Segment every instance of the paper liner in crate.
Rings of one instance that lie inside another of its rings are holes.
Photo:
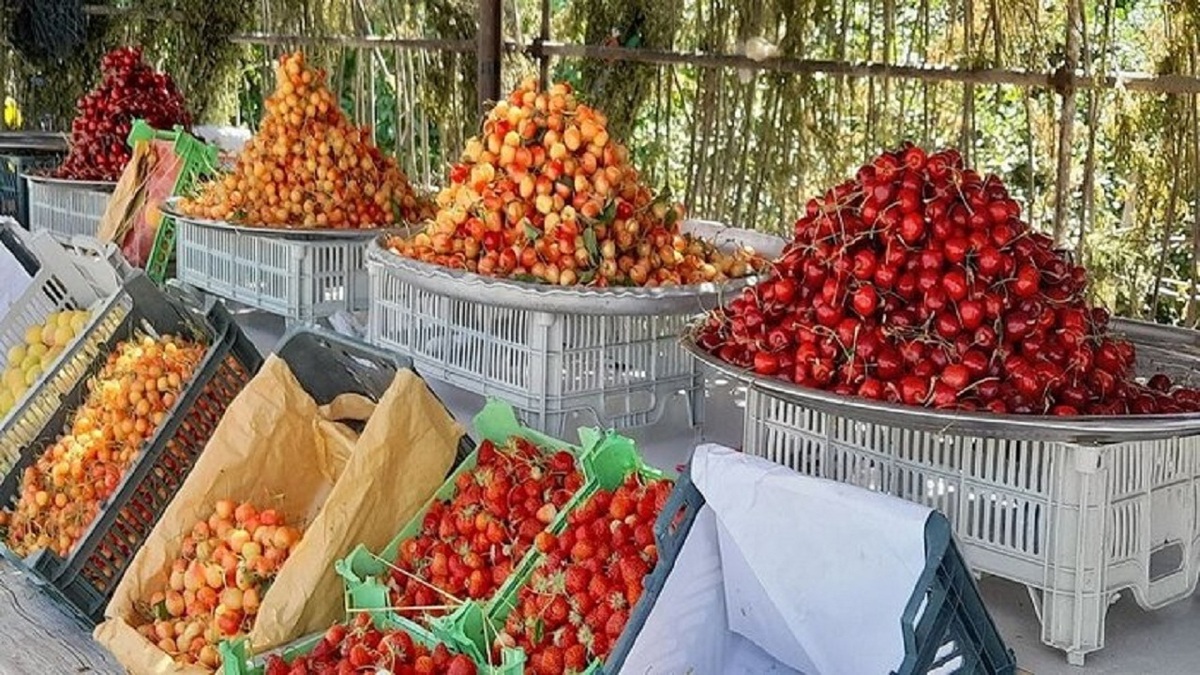
[[[785,468],[716,445],[697,448],[691,464],[692,479],[706,499],[668,576],[626,659],[624,669],[629,672],[800,673],[828,675],[893,672],[904,660],[906,649],[900,620],[926,567],[925,524],[932,510],[842,484],[803,477]]]
[[[380,546],[427,499],[451,468],[462,431],[420,379],[412,371],[402,370],[375,406],[357,393],[340,397],[320,408],[281,359],[272,355],[261,371],[234,401],[187,480],[130,566],[106,611],[107,620],[94,634],[131,673],[209,673],[204,667],[179,665],[135,631],[132,621],[138,618],[136,604],[167,585],[167,574],[183,536],[199,520],[208,516],[217,500],[229,498],[277,508],[290,522],[305,523],[303,538],[265,594],[249,639],[256,653],[327,627],[344,616],[343,595],[332,563],[364,540]],[[336,421],[340,419],[367,419],[360,436]]]

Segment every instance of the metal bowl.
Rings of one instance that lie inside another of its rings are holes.
[[[693,338],[698,325],[694,325],[682,338],[682,347],[703,363],[756,389],[815,410],[865,422],[943,434],[1081,444],[1106,444],[1159,439],[1200,434],[1200,413],[1108,416],[1073,416],[1023,415],[943,410],[882,402],[799,386],[779,379],[765,378],[721,360],[700,347]],[[1137,353],[1137,372],[1141,377],[1160,372],[1168,374],[1178,384],[1193,386],[1200,382],[1200,332],[1137,321],[1114,319],[1111,323],[1111,332],[1134,343]]]
[[[176,220],[203,227],[222,229],[250,234],[297,240],[321,240],[336,239],[365,240],[378,236],[381,231],[390,231],[383,227],[347,229],[324,228],[320,229],[293,227],[268,227],[244,225],[223,221],[200,218],[183,214],[178,208],[180,197],[172,197],[165,202],[161,208],[162,213]]]
[[[578,286],[553,286],[484,276],[464,270],[453,269],[400,256],[387,249],[382,238],[377,238],[367,249],[368,263],[388,266],[405,281],[426,291],[448,297],[503,307],[566,314],[635,315],[702,313],[720,305],[724,297],[756,282],[758,277],[751,276],[719,284],[714,283],[658,288],[624,287],[597,288]],[[714,242],[717,246],[727,250],[739,245],[750,246],[769,259],[777,257],[784,246],[783,240],[772,236],[706,221],[689,220],[682,223],[681,230]]]

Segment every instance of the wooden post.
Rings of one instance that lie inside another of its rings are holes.
[[[1071,159],[1073,135],[1076,112],[1076,70],[1078,66],[1080,54],[1079,28],[1081,11],[1080,0],[1068,0],[1067,13],[1066,55],[1065,62],[1061,70],[1060,93],[1063,99],[1059,129],[1057,164],[1056,195],[1053,225],[1053,237],[1056,244],[1062,245],[1066,232],[1068,205],[1071,189]]]
[[[548,89],[550,84],[549,79],[549,72],[550,56],[541,51],[540,47],[551,39],[551,5],[550,0],[542,0],[541,5],[541,17],[540,34],[538,40],[538,48],[539,70],[540,85],[543,90]]]
[[[502,0],[479,0],[479,11],[477,47],[477,90],[479,103],[483,112],[490,108],[489,103],[496,101],[501,97],[500,84],[503,39],[502,34]]]

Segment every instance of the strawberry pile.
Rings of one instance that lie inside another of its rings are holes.
[[[507,617],[503,633],[497,638],[495,648],[522,647],[527,655],[526,672],[538,675],[559,675],[583,672],[591,661],[606,659],[623,631],[631,610],[643,593],[645,576],[655,568],[658,557],[652,528],[673,486],[670,480],[644,480],[633,474],[614,491],[600,490],[568,516],[568,526],[558,538],[545,534],[537,545],[546,556],[517,595],[517,605]]]
[[[478,671],[476,665],[465,655],[451,655],[445,645],[438,644],[432,650],[414,641],[410,634],[402,630],[380,630],[374,627],[368,614],[363,613],[356,616],[349,626],[338,624],[330,627],[311,652],[288,663],[278,655],[270,655],[265,662],[265,675],[303,675],[327,673],[378,673],[440,675],[475,675]]]
[[[98,86],[77,102],[78,115],[73,122],[69,155],[55,173],[56,177],[67,179],[116,181],[132,155],[126,141],[134,119],[142,119],[155,129],[170,129],[177,125],[190,126],[191,120],[182,96],[169,75],[157,72],[142,61],[142,49],[134,47],[123,47],[110,52],[102,58],[102,80]]]
[[[389,579],[390,603],[411,619],[413,614],[433,616],[447,612],[453,599],[481,599],[489,597],[512,574],[514,567],[585,481],[572,455],[564,450],[546,454],[524,438],[513,437],[500,447],[487,440],[479,445],[475,468],[457,475],[454,494],[448,499],[435,501],[425,514],[419,534],[401,542]]]
[[[965,167],[960,154],[952,149],[930,154],[908,143],[860,168],[856,177],[809,201],[791,242],[766,279],[708,317],[696,335],[698,345],[726,362],[803,386],[894,403],[950,409],[1071,416],[1200,412],[1200,390],[1174,386],[1165,374],[1156,375],[1144,383],[1134,377],[1135,350],[1132,344],[1108,334],[1108,311],[1090,306],[1085,298],[1086,272],[1053,247],[1052,239],[1031,229],[1000,179]]]

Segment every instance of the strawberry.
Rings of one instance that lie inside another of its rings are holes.
[[[477,675],[477,668],[474,663],[467,657],[461,654],[453,657],[450,661],[445,670],[446,675]]]
[[[568,602],[561,596],[555,596],[549,603],[546,608],[543,618],[549,628],[554,629],[566,623],[570,609]]]
[[[628,613],[624,610],[614,610],[604,625],[604,632],[615,641],[620,636],[623,631],[628,619]]]
[[[590,542],[582,540],[577,540],[570,550],[570,556],[573,561],[578,562],[595,556],[595,547]]]
[[[540,675],[562,675],[564,671],[564,663],[562,650],[556,646],[548,645],[541,652],[541,657],[537,672]]]
[[[572,566],[567,569],[565,579],[565,589],[570,593],[577,593],[586,590],[591,579],[591,574],[585,570],[576,566]]]
[[[576,643],[571,645],[564,650],[564,664],[567,669],[577,672],[582,672],[588,665],[586,648],[581,644]]]

